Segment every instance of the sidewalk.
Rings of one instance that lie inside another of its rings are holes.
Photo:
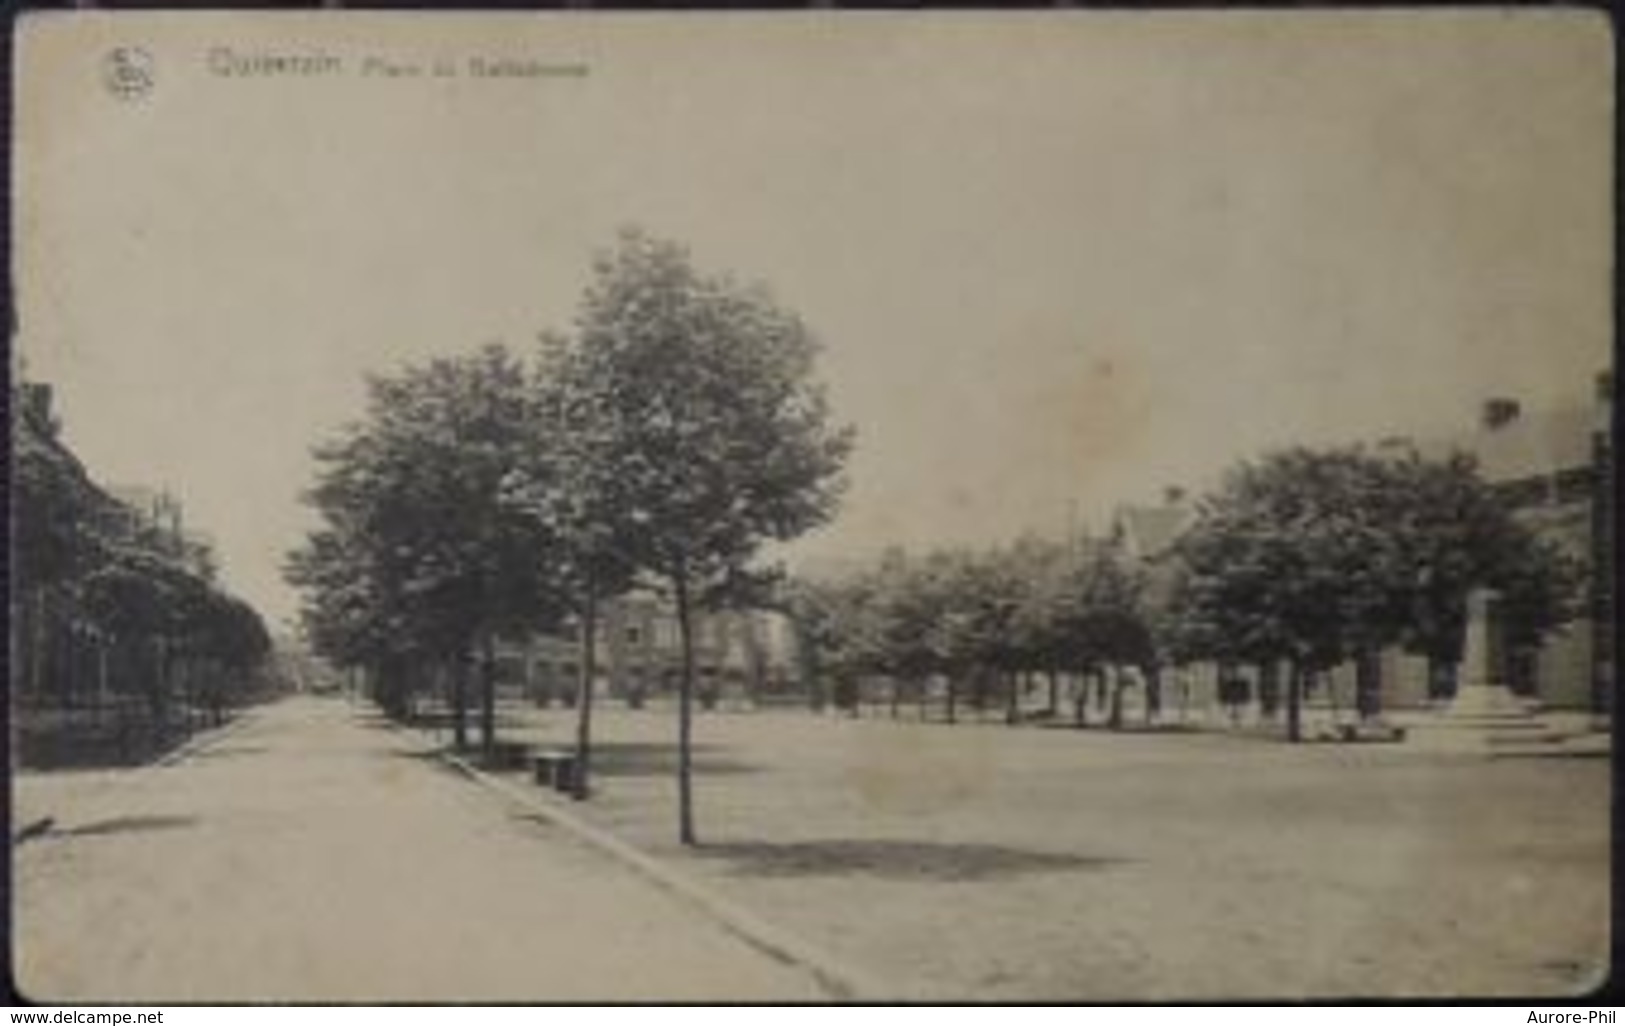
[[[295,698],[252,712],[239,728],[166,767],[19,781],[18,826],[26,816],[52,816],[52,829],[15,847],[16,976],[25,993],[41,1001],[821,1000],[827,997],[807,974],[761,954],[659,889],[533,817],[460,779],[428,754],[423,743],[333,699]]]

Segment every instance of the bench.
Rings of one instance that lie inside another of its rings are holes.
[[[1371,722],[1359,724],[1347,723],[1338,724],[1329,732],[1323,730],[1320,735],[1320,739],[1348,743],[1367,743],[1402,742],[1406,736],[1406,728],[1382,722]]]
[[[534,781],[541,786],[547,786],[561,792],[570,792],[574,785],[576,760],[573,752],[565,750],[543,750],[533,753],[532,758]]]

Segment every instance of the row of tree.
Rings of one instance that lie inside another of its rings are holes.
[[[1002,696],[1008,722],[1018,721],[1021,686],[1036,677],[1048,678],[1050,716],[1057,713],[1061,680],[1068,676],[1103,688],[1112,667],[1153,665],[1156,653],[1146,613],[1147,572],[1127,555],[1119,539],[1079,539],[1069,544],[1027,537],[1010,546],[985,550],[943,549],[918,557],[893,548],[872,565],[835,578],[791,580],[783,590],[785,605],[800,632],[807,675],[832,682],[837,704],[854,705],[866,681],[886,681],[893,717],[906,696],[924,704],[933,683],[943,684],[947,720],[954,723],[962,694],[981,708],[991,694]],[[1084,687],[1078,687],[1074,714],[1081,724],[1085,718]],[[1113,705],[1113,723],[1121,716],[1120,693]]]
[[[467,693],[477,663],[481,743],[487,757],[495,755],[495,643],[503,634],[573,628],[581,643],[575,790],[587,795],[596,625],[601,602],[635,588],[656,589],[673,604],[679,627],[679,834],[694,844],[691,749],[694,610],[746,600],[765,580],[751,565],[764,542],[793,538],[833,515],[853,434],[832,424],[822,388],[812,379],[817,346],[806,326],[762,288],[696,270],[683,246],[629,230],[597,257],[571,333],[546,333],[535,351],[521,356],[495,343],[469,355],[441,358],[370,379],[366,415],[315,451],[319,477],[307,497],[324,522],[289,559],[288,578],[305,592],[304,627],[317,650],[334,663],[367,668],[384,708],[403,716],[428,677],[448,679],[455,745],[467,746]]]
[[[227,706],[245,699],[260,682],[255,674],[270,650],[270,638],[256,611],[218,586],[211,553],[205,545],[114,497],[96,484],[60,437],[60,426],[49,409],[49,389],[37,383],[19,380],[13,385],[13,512],[12,607],[21,714],[37,708],[94,707],[133,698],[146,707],[145,721],[158,733],[167,731],[175,713],[206,709],[218,722]]]
[[[1284,666],[1288,735],[1299,740],[1306,682],[1346,660],[1354,661],[1359,712],[1370,717],[1379,708],[1378,652],[1393,645],[1424,656],[1447,683],[1461,659],[1469,595],[1479,588],[1495,591],[1508,648],[1528,648],[1575,615],[1585,576],[1576,558],[1521,524],[1465,454],[1428,460],[1407,444],[1379,448],[1290,449],[1235,466],[1214,492],[1197,502],[1189,525],[1169,549],[1131,559],[1121,534],[1056,543],[1030,539],[982,552],[943,551],[912,558],[897,550],[842,578],[790,582],[787,603],[802,630],[810,669],[849,692],[867,678],[889,681],[893,713],[904,691],[923,697],[929,681],[945,681],[949,721],[962,688],[980,700],[990,688],[1005,697],[1009,721],[1018,720],[1019,683],[1047,675],[1053,716],[1061,676],[1079,679],[1074,716],[1083,723],[1089,686],[1110,695],[1108,724],[1120,725],[1124,684],[1143,679],[1147,709],[1160,706],[1163,671],[1201,661],[1257,667],[1263,696],[1272,707]]]

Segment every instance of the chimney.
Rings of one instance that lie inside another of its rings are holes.
[[[1481,411],[1481,425],[1487,430],[1492,431],[1497,430],[1516,420],[1520,414],[1520,406],[1516,399],[1505,397],[1494,397],[1484,401]]]

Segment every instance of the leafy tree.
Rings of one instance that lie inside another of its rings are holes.
[[[1584,574],[1580,561],[1554,543],[1536,536],[1480,476],[1472,456],[1457,452],[1441,460],[1424,460],[1411,447],[1402,447],[1388,462],[1390,498],[1385,514],[1397,535],[1402,558],[1413,576],[1412,609],[1403,642],[1452,676],[1462,656],[1469,593],[1480,587],[1498,591],[1510,647],[1537,646],[1542,636],[1575,617]]]
[[[1565,600],[1575,576],[1550,547],[1535,542],[1462,455],[1432,462],[1405,448],[1371,453],[1357,447],[1316,451],[1298,447],[1238,466],[1200,508],[1197,522],[1177,548],[1189,574],[1179,599],[1209,657],[1263,664],[1288,661],[1288,735],[1299,740],[1304,675],[1325,670],[1348,657],[1357,659],[1361,712],[1368,715],[1376,709],[1375,653],[1387,644],[1406,643],[1445,663],[1459,661],[1467,593],[1475,587],[1502,587],[1521,605],[1515,618],[1535,637],[1568,615]]]
[[[895,719],[903,684],[914,688],[924,717],[928,679],[949,669],[948,654],[942,642],[941,629],[949,596],[940,556],[914,561],[901,548],[890,548],[857,582],[858,592],[868,600],[857,607],[866,614],[859,652],[863,673],[884,675],[891,681],[891,710]],[[950,679],[950,704],[954,692]]]
[[[833,579],[791,578],[782,589],[781,607],[794,626],[803,675],[813,689],[814,705],[821,706],[826,696],[825,681],[833,683],[828,697],[857,716],[861,683],[867,676],[887,672],[887,652],[883,635],[886,593],[881,590],[886,581],[872,569]]]
[[[1388,602],[1396,591],[1390,538],[1375,518],[1380,466],[1355,449],[1316,452],[1301,448],[1274,453],[1257,463],[1242,463],[1227,476],[1220,490],[1201,504],[1195,525],[1179,542],[1179,551],[1190,571],[1186,606],[1210,626],[1213,649],[1208,654],[1223,661],[1261,663],[1288,660],[1288,736],[1300,740],[1304,674],[1326,669],[1342,660],[1354,645],[1379,643],[1393,620]]]
[[[104,661],[110,652],[120,654],[124,672],[105,681],[117,691],[144,690],[158,729],[165,729],[179,662],[181,679],[194,678],[203,662],[217,662],[221,670],[209,678],[216,714],[265,654],[263,625],[252,609],[219,589],[214,579],[214,557],[205,545],[154,524],[101,489],[60,438],[60,426],[48,413],[43,386],[22,380],[13,386],[13,613],[20,623],[21,661],[30,690],[40,692],[45,658],[53,652],[66,658],[53,676],[67,684],[84,671],[87,641]]]
[[[1060,675],[1071,670],[1068,653],[1071,641],[1064,618],[1074,599],[1072,588],[1076,566],[1076,546],[1029,537],[1019,540],[1010,550],[1007,557],[1012,563],[1011,571],[1023,584],[1010,624],[1017,664],[1024,672],[1043,675],[1048,681],[1047,715],[1053,717],[1059,714]],[[1012,698],[1011,720],[1014,715]]]
[[[601,389],[581,351],[564,335],[544,334],[536,369],[532,378],[526,436],[517,465],[503,483],[504,500],[536,519],[538,545],[545,547],[552,588],[575,622],[580,649],[573,797],[587,798],[591,771],[591,734],[599,609],[604,600],[626,592],[637,582],[638,566],[629,551],[630,505],[615,465],[600,458],[612,427],[613,397]]]
[[[557,594],[549,589],[534,519],[514,507],[504,494],[528,437],[528,403],[524,368],[504,347],[492,344],[469,356],[436,359],[369,382],[368,416],[337,441],[316,449],[320,478],[308,498],[328,523],[290,561],[290,578],[311,591],[306,615],[315,641],[337,657],[365,652],[395,664],[417,650],[451,663],[454,736],[457,747],[465,747],[467,671],[477,647],[481,655],[481,736],[487,757],[494,747],[494,640],[500,633],[558,616]]]
[[[1013,674],[1019,660],[1014,627],[1023,597],[1024,583],[1004,553],[994,550],[983,553],[956,551],[936,554],[933,569],[937,585],[941,588],[939,631],[940,652],[949,678],[948,721],[955,721],[956,680],[971,677],[978,707],[981,703],[986,680],[991,676],[1005,684],[1013,700]],[[1007,702],[1007,718],[1014,716]]]
[[[668,582],[677,612],[681,653],[679,709],[679,833],[683,844],[695,843],[692,788],[693,613],[696,597],[743,568],[766,540],[787,540],[829,519],[836,507],[842,465],[851,445],[851,431],[831,428],[826,398],[811,376],[817,347],[803,324],[760,287],[745,287],[724,276],[700,274],[682,247],[629,230],[597,261],[578,321],[582,373],[599,405],[590,462],[616,471],[627,521],[634,526],[628,544],[638,563]]]
[[[1112,667],[1111,710],[1108,723],[1114,729],[1121,726],[1122,692],[1128,681],[1117,669],[1125,665],[1144,666],[1154,658],[1150,630],[1140,602],[1145,583],[1139,569],[1127,557],[1117,540],[1091,540],[1073,571],[1068,601],[1061,607],[1058,628],[1068,640],[1066,650],[1082,677],[1098,677]],[[1074,712],[1080,724],[1084,721],[1082,688]]]

